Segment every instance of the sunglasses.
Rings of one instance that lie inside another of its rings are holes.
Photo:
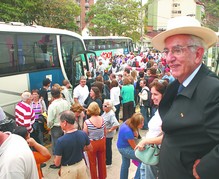
[[[103,105],[103,107],[107,108],[108,106],[107,105]]]

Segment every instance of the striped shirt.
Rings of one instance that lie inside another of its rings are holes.
[[[84,122],[86,123],[88,130],[88,136],[90,140],[98,140],[103,138],[104,136],[105,123],[102,117],[102,123],[101,127],[97,128],[99,127],[97,127],[88,119]]]
[[[34,131],[33,130],[32,126],[35,121],[35,114],[30,105],[22,101],[18,103],[15,108],[15,115],[16,123],[18,126],[22,126],[26,127],[26,128],[30,133]]]

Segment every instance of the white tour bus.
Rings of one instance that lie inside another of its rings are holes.
[[[78,82],[81,76],[84,75],[89,68],[87,57],[87,52],[82,37],[76,33],[70,31],[39,26],[26,26],[21,23],[12,23],[6,24],[4,23],[0,24],[0,100],[0,105],[6,113],[8,115],[14,116],[14,109],[16,104],[21,100],[20,95],[23,91],[27,90],[40,89],[42,86],[43,79],[50,78],[53,84],[58,82],[61,86],[64,79],[67,79],[71,82],[73,89]]]
[[[87,49],[90,50],[95,51],[96,55],[99,56],[104,53],[110,58],[112,56],[120,54],[127,54],[134,51],[134,48],[132,39],[128,37],[118,36],[83,36],[84,42]]]

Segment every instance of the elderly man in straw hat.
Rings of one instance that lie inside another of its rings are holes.
[[[219,160],[219,81],[216,75],[207,68],[202,62],[203,56],[206,49],[216,43],[217,39],[216,33],[210,29],[201,26],[199,22],[194,18],[186,16],[181,16],[169,20],[167,30],[159,34],[152,39],[153,46],[157,49],[164,52],[168,64],[172,73],[176,80],[170,84],[159,106],[159,112],[163,122],[162,129],[165,133],[161,147],[159,169],[159,179],[208,179],[217,178],[219,174],[218,166]]]

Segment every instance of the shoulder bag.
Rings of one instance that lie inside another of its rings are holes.
[[[155,144],[145,145],[145,150],[141,151],[137,149],[136,151],[135,149],[135,156],[145,164],[150,165],[157,165],[159,162],[159,157],[160,147],[159,149],[158,145]]]

